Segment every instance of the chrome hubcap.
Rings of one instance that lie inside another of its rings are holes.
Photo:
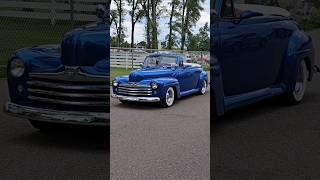
[[[202,94],[205,94],[207,87],[207,82],[205,81],[203,81],[203,85],[201,91]]]
[[[166,93],[166,102],[168,106],[171,106],[173,104],[174,100],[174,91],[172,87],[168,88],[168,89]]]
[[[307,73],[306,66],[304,62],[302,62],[299,68],[296,82],[295,87],[295,91],[294,89],[293,94],[295,98],[297,101],[301,101],[305,93],[307,80]]]

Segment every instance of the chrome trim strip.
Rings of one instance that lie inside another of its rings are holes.
[[[109,96],[109,95],[105,93],[103,94],[97,94],[81,93],[65,93],[53,91],[43,90],[35,88],[28,88],[28,92],[33,93],[46,95],[50,95],[64,97],[71,97],[88,98],[106,98],[106,100]]]
[[[105,126],[109,126],[110,122],[110,113],[88,112],[66,111],[51,110],[49,109],[39,108],[24,106],[16,104],[9,102],[7,102],[4,107],[4,112],[8,113],[8,114],[22,118],[36,120],[41,121],[45,121],[58,123],[79,124],[84,125]]]
[[[160,98],[158,97],[142,97],[126,96],[112,94],[112,97],[115,98],[120,99],[118,100],[128,101],[143,102],[159,102],[160,100]]]
[[[123,94],[135,96],[140,96],[138,95],[142,96],[140,95],[150,96],[153,94],[151,93],[135,93],[125,92],[119,91],[120,94]]]
[[[109,85],[70,85],[64,84],[54,83],[39,81],[35,80],[37,81],[27,81],[27,84],[32,86],[36,86],[50,88],[62,89],[75,90],[104,90],[109,91]]]
[[[149,85],[133,84],[119,84],[119,87],[136,88],[151,88],[151,86]]]
[[[118,87],[118,89],[128,90],[139,91],[152,91],[152,88],[134,88],[122,87]]]
[[[101,101],[68,101],[55,99],[39,97],[30,95],[29,94],[28,99],[37,101],[41,102],[52,103],[66,105],[70,105],[87,106],[100,106],[98,107],[105,106],[109,106],[109,103],[107,102],[107,98],[105,102]]]

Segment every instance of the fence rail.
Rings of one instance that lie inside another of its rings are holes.
[[[175,50],[171,51],[165,50],[145,49],[127,48],[121,48],[111,47],[110,52],[110,65],[111,67],[124,68],[128,69],[129,68],[135,69],[140,67],[140,64],[144,62],[145,57],[151,54],[158,53],[176,54],[180,54],[185,57],[189,60],[195,63],[197,63],[203,65],[208,65],[209,63],[209,58],[210,52],[202,51],[185,51]]]
[[[96,21],[97,19],[95,13],[97,4],[106,4],[106,0],[45,0],[41,2],[32,1],[16,0],[2,0],[0,4],[0,17],[30,18],[35,19],[49,19],[51,22],[51,24],[55,24],[56,20],[86,21]]]

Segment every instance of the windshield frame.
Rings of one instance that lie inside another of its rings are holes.
[[[143,67],[170,67],[173,65],[176,66],[178,66],[179,62],[179,58],[177,56],[171,55],[159,55],[157,56],[147,56],[144,61],[143,63]],[[160,59],[161,62],[162,58],[171,58],[172,60],[175,59],[174,61],[176,62],[172,63],[159,63],[158,65],[149,63],[147,65],[147,60],[151,59],[149,58],[155,58]]]

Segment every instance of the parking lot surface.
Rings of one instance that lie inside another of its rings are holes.
[[[122,104],[116,99],[111,98],[111,147],[110,151],[111,155],[111,178],[124,180],[147,179],[168,179],[172,180],[191,179],[208,179],[210,174],[209,170],[210,160],[210,120],[210,93],[203,95],[192,95],[184,98],[176,102],[173,107],[167,108],[162,108],[155,104],[136,103]]]

